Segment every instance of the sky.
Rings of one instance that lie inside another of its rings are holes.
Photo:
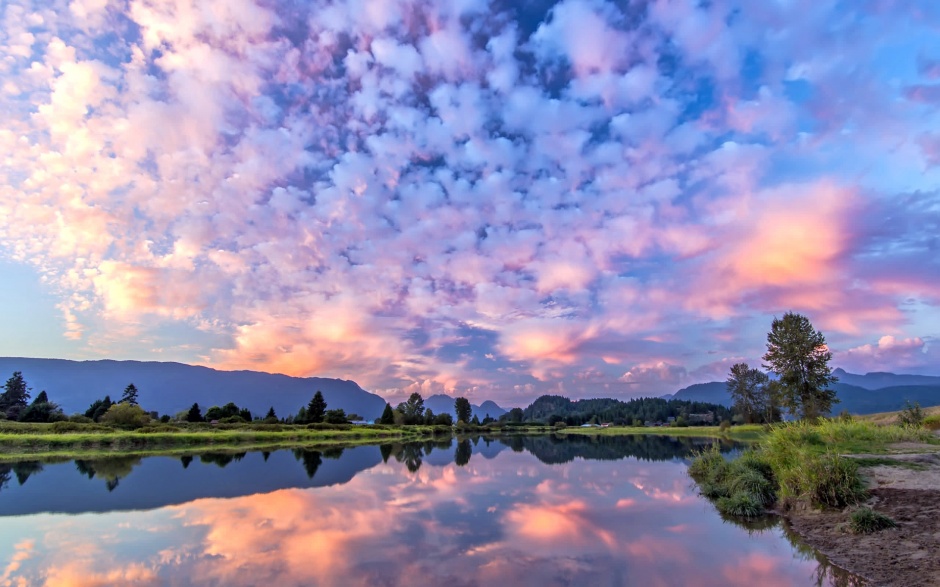
[[[0,355],[86,359],[140,359],[349,379],[390,399],[438,392],[521,405],[545,392],[581,397],[663,394],[696,382],[723,380],[736,361],[759,365],[772,319],[788,311],[804,313],[827,338],[835,368],[940,374],[940,195],[940,2],[876,0],[660,1],[300,0],[4,0],[0,12]]]

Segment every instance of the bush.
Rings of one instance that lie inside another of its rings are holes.
[[[871,533],[885,529],[897,527],[897,523],[889,517],[874,511],[867,507],[862,507],[852,513],[850,523],[850,528],[853,533],[858,534],[866,534]]]
[[[566,422],[562,421],[558,421],[554,423],[553,428],[557,430],[567,428],[567,426]]]
[[[908,400],[904,409],[898,415],[899,423],[906,426],[917,427],[922,426],[925,418],[925,416],[918,402],[914,402],[913,404]]]
[[[68,417],[68,422],[83,424],[90,424],[95,423],[93,419],[82,414],[74,414]]]
[[[833,454],[827,454],[822,456],[809,459],[804,465],[796,470],[795,481],[798,485],[799,494],[807,496],[816,504],[834,507],[843,507],[850,504],[855,504],[867,498],[867,493],[862,480],[858,473],[858,465],[851,459],[843,458]]]
[[[722,420],[719,426],[719,429],[724,432],[731,428],[731,422],[728,420]]]
[[[128,403],[118,403],[111,406],[105,414],[101,417],[100,422],[106,424],[128,429],[134,429],[142,427],[150,422],[150,416],[139,406]]]

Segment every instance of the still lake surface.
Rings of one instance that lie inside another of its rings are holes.
[[[778,520],[762,520],[747,527],[724,519],[697,493],[686,472],[689,453],[712,440],[645,436],[559,439],[543,436],[360,446],[327,451],[289,450],[180,457],[126,457],[53,463],[24,462],[0,466],[0,585],[446,585],[454,587],[484,585],[702,585],[839,585],[856,581],[792,538]]]

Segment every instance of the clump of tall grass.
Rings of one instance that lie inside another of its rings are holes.
[[[877,512],[867,507],[862,507],[853,512],[850,519],[850,528],[853,533],[860,534],[866,534],[899,526],[894,520],[887,516]]]
[[[773,480],[774,474],[769,464],[756,451],[747,451],[734,461],[727,461],[720,452],[718,445],[714,444],[711,448],[696,453],[690,463],[689,472],[699,485],[700,492],[707,498],[715,500],[716,507],[724,514],[742,517],[755,517],[764,513],[765,508],[775,501],[776,488]]]

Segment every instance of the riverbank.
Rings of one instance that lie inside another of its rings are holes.
[[[770,508],[784,517],[794,532],[834,563],[874,585],[940,585],[940,559],[934,555],[940,542],[940,439],[928,430],[897,426],[878,426],[871,422],[844,420],[825,420],[817,425],[795,423],[776,425],[756,447],[730,463],[708,450],[694,459],[689,471],[703,494],[713,500],[719,511],[732,516],[755,516]],[[897,526],[874,532],[861,523],[862,515],[873,513],[889,517]]]
[[[718,426],[660,427],[637,427],[619,426],[597,427],[575,427],[555,429],[556,434],[564,434],[614,436],[649,435],[684,437],[696,437],[728,439],[746,442],[757,442],[765,435],[764,427],[759,425],[741,425],[722,429]]]
[[[314,425],[309,426],[232,424],[213,425],[203,424],[149,426],[135,430],[123,430],[97,425],[80,425],[67,423],[31,424],[5,423],[0,427],[0,461],[12,461],[42,457],[77,458],[108,455],[187,454],[225,450],[259,450],[399,442],[451,437],[455,431],[448,426]],[[484,430],[491,435],[533,434],[551,431],[546,427],[508,427],[501,429]],[[485,429],[470,429],[466,432],[481,432]]]

